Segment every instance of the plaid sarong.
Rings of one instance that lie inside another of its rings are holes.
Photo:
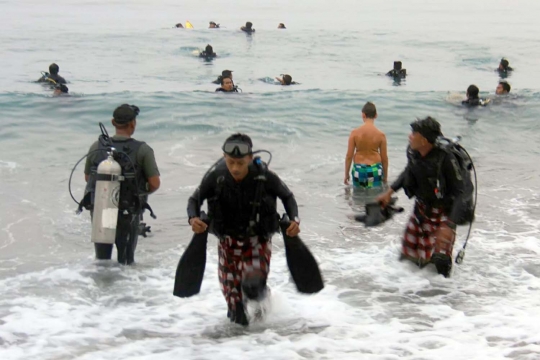
[[[271,256],[271,239],[265,240],[256,236],[240,241],[225,235],[224,240],[220,241],[218,245],[219,262],[218,273],[221,289],[227,303],[229,317],[233,320],[235,316],[237,305],[243,301],[242,290],[241,286],[243,279],[253,276],[262,278],[266,280],[268,276]]]
[[[353,186],[358,187],[369,188],[378,187],[382,186],[383,170],[382,163],[377,163],[372,165],[358,164],[354,164],[352,170]]]
[[[411,260],[418,263],[420,265],[424,265],[430,262],[433,253],[442,253],[452,257],[452,252],[455,239],[455,232],[450,242],[446,242],[441,239],[437,241],[434,235],[442,223],[446,222],[448,219],[442,208],[432,208],[428,210],[427,206],[416,200],[414,210],[407,225],[402,243],[402,254]]]

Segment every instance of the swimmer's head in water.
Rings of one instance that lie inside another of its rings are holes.
[[[248,21],[247,23],[246,21],[245,28],[247,29],[251,29],[253,24],[252,23]]]
[[[466,94],[468,99],[478,99],[479,97],[479,88],[475,85],[470,85],[467,89],[467,94]]]
[[[376,106],[371,102],[366,102],[362,109],[362,114],[368,119],[374,119],[377,117],[377,113]]]
[[[509,66],[509,62],[506,58],[502,58],[499,65],[499,70],[507,70]]]
[[[180,23],[179,23],[174,26],[177,28],[184,28],[182,24]]]
[[[402,68],[402,62],[400,61],[394,61],[393,69],[396,71],[400,71]]]
[[[409,143],[412,149],[416,150],[425,145],[426,140],[429,144],[434,144],[439,136],[442,136],[441,127],[439,122],[433,118],[428,116],[424,119],[418,119],[414,122],[410,124],[412,131],[409,137]]]
[[[283,24],[285,23],[281,23],[278,25],[278,29],[286,29],[285,25]]]
[[[288,75],[289,74],[286,74],[282,75],[282,81],[283,79],[282,85],[291,85],[292,81],[292,76]]]
[[[205,49],[205,52],[207,56],[212,55],[213,53],[213,47],[209,44],[208,44]]]
[[[510,84],[505,81],[500,81],[496,89],[496,94],[499,95],[504,95],[509,93],[511,89],[511,88]]]
[[[57,75],[59,72],[59,67],[56,63],[52,63],[49,67],[49,73],[52,75]]]
[[[226,91],[232,91],[234,87],[232,80],[230,77],[222,77],[221,80],[221,88],[225,90]]]
[[[217,28],[218,26],[215,22],[211,21],[209,23],[209,28]]]
[[[228,70],[223,70],[222,73],[222,77],[230,77],[232,80],[233,75],[232,77],[232,72],[234,71]]]

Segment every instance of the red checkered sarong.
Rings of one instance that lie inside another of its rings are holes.
[[[436,239],[435,235],[441,224],[449,220],[442,208],[435,207],[430,209],[425,205],[416,201],[414,210],[406,227],[402,244],[402,253],[408,257],[418,261],[420,263],[428,263],[434,253],[442,253],[452,257],[452,252],[455,239],[455,231],[450,241],[442,239]]]
[[[241,288],[242,280],[248,277],[253,276],[261,277],[265,280],[268,276],[271,256],[271,238],[265,241],[261,238],[255,236],[241,241],[225,236],[224,240],[218,242],[218,250],[219,258],[218,275],[222,292],[225,298],[230,313],[234,314],[236,310],[236,305],[242,301],[242,292]]]

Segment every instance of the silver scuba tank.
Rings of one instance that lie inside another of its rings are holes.
[[[97,170],[92,227],[92,233],[91,238],[93,243],[113,244],[115,243],[118,214],[118,208],[120,192],[120,183],[123,179],[121,165],[113,159],[111,151],[107,159],[103,160],[98,166]]]

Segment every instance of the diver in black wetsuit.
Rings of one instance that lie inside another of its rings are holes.
[[[282,180],[272,171],[267,169],[267,165],[258,158],[253,157],[253,144],[251,138],[244,134],[235,134],[227,138],[223,146],[224,160],[211,169],[188,201],[187,211],[192,231],[199,235],[207,230],[218,238],[218,251],[219,257],[218,266],[221,289],[227,303],[228,310],[227,315],[230,321],[247,326],[249,322],[244,306],[246,299],[260,301],[268,295],[267,280],[270,268],[272,237],[279,229],[279,216],[276,209],[277,199],[280,199],[291,221],[285,233],[292,238],[300,233],[300,222],[297,203],[293,194]],[[200,220],[201,206],[205,199],[208,203],[210,225]]]
[[[241,30],[249,34],[255,32],[255,29],[251,27],[254,25],[250,22],[246,22],[246,25],[241,27]]]
[[[286,29],[285,25],[283,24],[285,23],[281,23],[278,25],[278,29]]]
[[[387,73],[386,72],[386,76],[389,76],[395,78],[395,79],[398,78],[398,79],[405,78],[407,74],[406,73],[406,69],[402,69],[402,62],[400,61],[394,61],[394,68]]]
[[[502,58],[499,65],[497,70],[501,76],[501,77],[505,77],[506,76],[512,71],[513,71],[513,68],[509,66],[509,62],[506,58]]]
[[[49,82],[54,84],[58,83],[59,84],[65,84],[67,83],[65,79],[57,73],[59,73],[59,67],[56,63],[52,63],[49,67],[49,73],[44,73],[42,77],[36,81],[39,82]]]
[[[234,84],[231,78],[227,77],[222,77],[221,82],[221,87],[218,88],[214,91],[219,92],[238,92],[238,89]]]
[[[211,59],[217,57],[217,55],[214,51],[213,53],[213,47],[209,44],[208,44],[205,49],[205,50],[200,53],[199,56],[200,58]]]
[[[478,87],[474,85],[470,85],[467,90],[467,100],[462,101],[462,105],[471,106],[486,106],[490,101],[489,99],[479,98],[479,89]]]

